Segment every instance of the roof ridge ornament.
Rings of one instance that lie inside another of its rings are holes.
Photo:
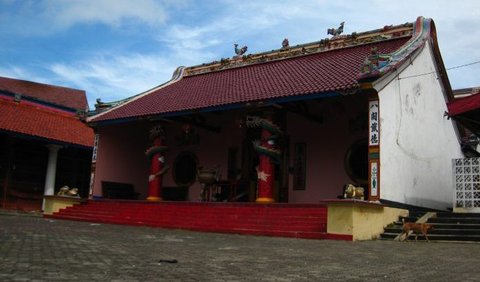
[[[186,67],[184,66],[181,66],[177,67],[177,68],[172,75],[171,81],[172,80],[177,80],[181,78],[184,74]]]
[[[285,50],[290,48],[289,42],[288,38],[284,38],[284,40],[282,42],[282,46],[281,50]]]
[[[344,32],[344,27],[345,21],[341,22],[339,27],[335,29],[336,28],[331,28],[327,29],[327,35],[333,35],[332,39]]]
[[[16,93],[14,95],[14,101],[18,103],[22,100],[22,94]]]
[[[250,65],[297,57],[306,55],[319,53],[339,49],[367,44],[403,37],[411,36],[413,29],[413,22],[394,26],[389,26],[374,30],[363,32],[354,32],[348,35],[338,33],[343,30],[334,29],[337,36],[322,39],[318,41],[302,44],[294,45],[290,45],[287,38],[283,40],[281,48],[269,51],[258,53],[237,55],[231,58],[226,58],[199,65],[186,67],[184,77],[218,71]],[[238,44],[234,44],[235,50],[239,52],[243,48],[239,48]],[[243,46],[244,49],[246,52],[247,46]]]
[[[382,68],[388,64],[391,57],[391,55],[389,54],[379,54],[378,52],[378,48],[376,47],[372,47],[370,51],[370,55],[366,58],[365,57],[364,63],[362,69],[362,73],[369,73],[381,68]]]
[[[234,50],[236,54],[237,55],[233,57],[239,57],[243,55],[247,51],[248,47],[246,45],[240,48],[238,48],[238,44],[236,42],[234,45]]]
[[[386,73],[394,69],[412,55],[414,51],[421,47],[428,40],[432,37],[432,33],[435,33],[434,28],[432,31],[433,21],[430,19],[419,16],[413,26],[413,33],[411,38],[401,47],[392,53],[386,54],[379,54],[377,50],[371,50],[371,54],[366,58],[358,76],[357,75],[358,82],[376,79]],[[390,27],[386,28],[390,30]]]

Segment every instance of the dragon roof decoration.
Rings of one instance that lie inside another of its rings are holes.
[[[413,34],[411,39],[403,46],[397,50],[389,54],[378,54],[376,49],[372,47],[371,55],[366,58],[363,66],[357,78],[360,81],[364,81],[373,80],[395,69],[404,61],[416,50],[423,45],[426,41],[430,39],[432,30],[433,20],[422,17],[418,17],[413,28]]]
[[[393,26],[394,25],[384,26],[383,28],[371,31],[359,33],[354,32],[348,35],[340,35],[330,38],[326,38],[319,41],[304,44],[300,44],[295,46],[289,45],[288,48],[283,47],[279,49],[259,53],[240,56],[236,56],[232,58],[223,58],[217,61],[189,67],[185,68],[184,77],[217,71],[273,61],[287,59],[312,54],[331,51],[337,49],[345,48],[403,37],[412,36],[412,23],[405,23],[405,24]]]

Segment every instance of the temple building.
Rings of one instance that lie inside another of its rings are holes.
[[[285,39],[277,50],[255,54],[246,54],[247,48],[236,48],[233,57],[196,66],[178,68],[169,82],[124,100],[112,103],[98,103],[96,114],[88,118],[88,124],[94,128],[96,136],[90,194],[92,199],[111,198],[201,202],[207,201],[306,204],[343,197],[345,184],[363,187],[365,201],[433,208],[443,210],[453,207],[451,160],[462,157],[459,131],[455,122],[444,115],[449,101],[453,100],[452,91],[438,45],[433,20],[420,17],[414,22],[344,35],[340,29],[329,32],[333,37],[310,43],[292,46]]]
[[[85,91],[4,77],[0,77],[0,207],[4,209],[35,210],[42,210],[42,200],[45,195],[52,195],[58,191],[60,187],[65,186],[78,189],[80,196],[87,197],[90,177],[90,167],[93,144],[93,130],[86,125],[84,121],[88,108]]]

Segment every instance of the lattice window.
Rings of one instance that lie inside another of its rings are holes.
[[[462,159],[453,159],[453,175],[455,182],[455,207],[472,208],[476,208],[480,207],[480,158],[466,158]]]

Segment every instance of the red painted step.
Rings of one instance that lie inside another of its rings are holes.
[[[114,201],[100,200],[102,201],[90,201],[64,209],[50,216],[44,216],[51,218],[131,225],[139,225],[156,227],[186,229],[198,231],[288,237],[320,239],[329,238],[326,233],[327,219],[327,209],[324,205],[316,204],[266,204],[244,203],[201,203],[179,202],[168,202]]]

